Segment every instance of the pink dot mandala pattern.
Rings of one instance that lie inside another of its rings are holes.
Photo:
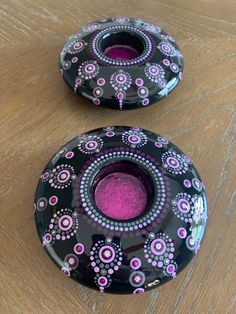
[[[75,178],[74,169],[71,165],[67,164],[61,164],[57,166],[50,171],[47,171],[42,174],[41,179],[43,181],[48,181],[49,184],[55,189],[63,189],[69,186],[74,178]]]
[[[166,96],[175,88],[182,78],[183,66],[183,57],[174,39],[163,31],[159,26],[148,23],[139,19],[135,19],[124,17],[117,17],[109,19],[103,19],[89,24],[83,27],[77,32],[69,37],[64,46],[60,54],[60,69],[63,78],[76,94],[83,96],[97,106],[105,106],[116,109],[132,109],[145,107],[161,99]]]
[[[92,154],[100,151],[103,145],[103,141],[100,137],[96,136],[91,136],[81,135],[79,139],[78,148],[82,153],[87,154]]]
[[[147,142],[147,136],[143,133],[141,129],[137,128],[132,128],[131,130],[127,131],[122,134],[122,141],[126,144],[130,146],[130,147],[137,148],[144,146]]]
[[[70,209],[65,208],[65,209],[58,210],[56,213],[54,213],[50,221],[50,223],[48,229],[45,234],[43,238],[43,243],[46,244],[53,243],[58,240],[62,240],[63,241],[68,240],[75,235],[79,227],[79,223],[78,214],[77,212]]]
[[[111,285],[113,273],[119,270],[120,266],[122,265],[123,255],[122,251],[119,245],[112,242],[112,239],[108,237],[105,241],[101,240],[95,243],[93,247],[90,252],[90,257],[91,265],[95,273],[94,280],[95,283],[99,288],[102,293],[106,287],[107,288]]]
[[[164,233],[159,233],[156,235],[152,233],[150,234],[149,235],[149,239],[147,239],[144,245],[144,255],[147,260],[147,262],[156,268],[162,270],[164,275],[166,276],[170,276],[174,277],[176,276],[177,266],[176,262],[174,262],[174,255],[175,249],[173,240],[166,234]]]
[[[154,288],[171,280],[186,266],[200,249],[205,230],[207,218],[207,206],[205,189],[200,177],[189,157],[165,137],[137,127],[110,126],[91,131],[78,136],[61,148],[47,164],[40,177],[35,197],[34,212],[37,230],[43,247],[64,275],[101,292],[132,294],[137,295]],[[119,203],[116,215],[121,211],[129,211],[131,207],[136,208],[140,203],[144,204],[142,211],[137,211],[131,216],[113,216],[104,210],[96,200],[98,189],[112,214],[115,206]],[[129,178],[126,183],[138,182],[140,192],[136,193],[121,181],[117,173]],[[144,83],[140,77],[133,83],[143,87]],[[105,179],[107,188],[98,188]],[[152,27],[147,26],[154,32],[159,30]],[[115,180],[115,188],[119,187],[119,194],[114,187]],[[102,88],[103,81],[98,82]],[[111,175],[113,181],[108,181]]]

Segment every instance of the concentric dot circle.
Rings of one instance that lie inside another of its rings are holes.
[[[202,183],[199,179],[195,178],[192,179],[192,184],[194,188],[198,191],[201,191],[202,189]]]
[[[66,158],[69,159],[73,158],[74,156],[74,152],[70,151],[68,151],[65,155]]]
[[[143,272],[139,271],[135,271],[131,273],[129,279],[130,284],[134,287],[139,287],[143,285],[145,281],[145,274]]]
[[[148,87],[142,86],[138,88],[138,95],[142,98],[146,98],[149,94],[149,90],[146,88]]]
[[[70,172],[67,170],[62,170],[62,172],[61,170],[57,176],[57,178],[58,182],[63,183],[67,182],[70,178]]]
[[[90,63],[86,65],[85,68],[85,72],[91,74],[89,73],[93,73],[95,71],[95,67],[94,64]]]
[[[163,136],[159,136],[158,139],[158,141],[162,143],[164,145],[165,145],[169,144],[169,140],[168,140],[164,137]]]
[[[178,168],[180,164],[179,163],[178,159],[177,159],[173,157],[168,157],[166,160],[167,163],[171,168],[176,169]]]
[[[81,243],[77,243],[74,247],[74,252],[78,255],[79,255],[83,254],[85,249],[83,244]]]
[[[72,226],[73,224],[73,220],[71,216],[67,215],[64,215],[60,217],[58,223],[59,228],[64,231],[65,231],[69,230]]]
[[[139,258],[135,257],[131,259],[130,264],[131,268],[135,270],[139,269],[141,266],[141,260]]]
[[[79,49],[83,48],[83,43],[80,41],[76,42],[73,46],[74,49],[77,50],[81,50]]]
[[[155,239],[151,244],[151,251],[152,251],[154,255],[163,255],[165,253],[166,249],[166,244],[164,240],[162,239]]]
[[[116,77],[116,82],[119,84],[123,84],[127,81],[127,77],[123,74],[118,74]]]
[[[183,227],[180,227],[177,231],[178,237],[182,239],[186,238],[187,234],[187,230]]]
[[[47,207],[48,202],[46,198],[44,197],[40,197],[42,198],[39,198],[37,202],[36,207],[38,211],[42,211],[46,209]]]
[[[103,287],[107,285],[108,281],[108,279],[106,277],[102,276],[101,275],[98,279],[98,284]]]
[[[100,86],[104,86],[106,81],[105,80],[104,78],[99,78],[97,81],[97,85]]]
[[[155,75],[157,75],[159,73],[159,69],[155,66],[150,66],[149,69],[150,74]]]
[[[86,149],[91,150],[93,150],[97,148],[98,144],[96,141],[87,141],[85,145]]]
[[[100,260],[104,262],[105,263],[110,263],[114,260],[115,256],[115,252],[113,248],[110,246],[102,246],[99,251],[99,256]]]
[[[191,208],[189,201],[185,199],[179,199],[177,205],[178,209],[183,213],[184,213],[184,214],[189,212]]]
[[[102,88],[98,86],[99,87],[95,87],[93,91],[94,96],[97,97],[101,97],[103,94],[103,89]]]
[[[175,270],[176,269],[174,264],[169,264],[166,269],[167,273],[172,274]]]
[[[44,240],[46,243],[50,243],[52,240],[52,235],[49,233],[47,233],[46,235],[45,233]]]
[[[136,86],[140,87],[143,86],[144,82],[142,78],[137,78],[135,81]]]
[[[128,140],[130,143],[137,144],[141,142],[141,138],[139,136],[135,135],[129,135],[128,138]]]
[[[178,73],[179,71],[179,66],[177,64],[173,63],[171,63],[170,66],[171,70],[175,73]]]
[[[183,181],[183,183],[186,188],[190,188],[191,187],[191,183],[190,180],[186,179]]]
[[[64,258],[64,262],[68,264],[70,269],[74,270],[75,269],[76,269],[79,264],[79,261],[76,255],[72,254],[69,254]]]
[[[163,62],[164,65],[166,66],[170,66],[170,61],[168,59],[164,59]]]
[[[54,195],[50,197],[49,200],[49,204],[52,206],[56,205],[58,202],[58,197]]]
[[[186,239],[186,244],[187,248],[191,251],[195,251],[197,248],[197,240],[196,242],[192,235],[189,235]]]
[[[149,103],[150,102],[148,98],[146,98],[142,100],[142,104],[143,106],[147,106]]]

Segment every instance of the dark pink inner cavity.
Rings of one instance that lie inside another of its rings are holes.
[[[139,52],[135,49],[127,45],[115,45],[110,47],[109,47],[105,50],[104,54],[108,57],[112,59],[119,60],[131,60],[136,58],[139,56]]]
[[[100,48],[104,55],[109,58],[115,60],[130,60],[134,59],[138,57],[142,54],[145,49],[145,46],[142,37],[136,33],[131,31],[115,31],[108,34],[106,34],[101,40],[100,44]]]
[[[94,190],[94,201],[99,210],[105,215],[111,218],[119,220],[126,220],[137,217],[143,213],[147,207],[148,203],[148,194],[144,184],[136,177],[132,174],[121,172],[114,172],[107,175],[98,182]]]

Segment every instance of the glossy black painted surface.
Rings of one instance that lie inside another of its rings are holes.
[[[139,19],[121,18],[114,18],[95,22],[85,26],[80,30],[71,36],[66,42],[60,54],[60,66],[62,76],[66,82],[77,94],[81,95],[91,101],[96,105],[101,105],[116,109],[131,109],[145,107],[155,102],[168,95],[176,86],[182,78],[183,66],[183,57],[174,39],[157,26],[143,21]],[[127,59],[126,51],[112,54],[110,49],[120,45],[122,49],[129,49],[129,59]]]
[[[36,223],[39,236],[47,253],[62,271],[65,275],[70,276],[80,283],[101,291],[119,293],[141,293],[166,282],[177,275],[190,261],[199,249],[205,229],[207,216],[207,206],[204,186],[195,168],[188,157],[174,145],[165,138],[151,132],[137,128],[123,127],[108,127],[88,132],[79,136],[68,143],[51,159],[42,174],[37,188],[34,207]],[[96,207],[93,201],[93,188],[99,175],[107,168],[112,167],[113,163],[125,164],[129,163],[145,171],[144,180],[149,176],[151,184],[148,188],[151,193],[149,206],[144,214],[130,220],[118,221],[103,215]]]

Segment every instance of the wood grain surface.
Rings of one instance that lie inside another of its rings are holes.
[[[52,0],[0,0],[0,46],[1,52],[0,65],[1,73],[0,96],[1,103],[0,142],[1,151],[0,160],[0,218],[0,313],[141,313],[145,314],[162,313],[236,313],[236,148],[235,144],[236,126],[236,0],[124,0],[120,1],[106,0],[72,0],[68,1]],[[107,125],[126,125],[142,127],[166,136],[190,155],[206,184],[209,208],[208,227],[200,253],[177,278],[165,285],[137,297],[102,294],[84,287],[65,277],[50,260],[42,248],[36,232],[33,214],[34,193],[39,176],[49,158],[67,141],[84,131]],[[58,54],[66,38],[83,24],[111,16],[129,16],[143,19],[159,25],[175,38],[182,50],[185,60],[184,80],[167,98],[152,106],[139,110],[119,112],[94,106],[73,93],[60,78],[58,66]]]

